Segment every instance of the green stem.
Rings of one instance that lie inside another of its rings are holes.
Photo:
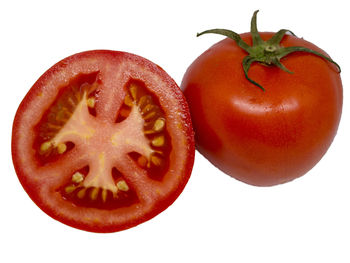
[[[273,65],[288,73],[293,73],[282,64],[280,60],[291,53],[296,52],[305,52],[310,53],[326,60],[334,64],[340,73],[341,69],[339,65],[329,57],[308,48],[299,46],[283,47],[279,44],[287,32],[295,36],[293,32],[287,29],[281,29],[276,33],[267,41],[262,40],[257,28],[257,16],[258,10],[256,10],[251,20],[251,26],[252,46],[249,45],[241,39],[240,35],[230,30],[222,29],[215,29],[207,30],[197,34],[198,37],[204,34],[211,33],[223,35],[234,40],[238,46],[247,52],[249,54],[242,60],[242,65],[245,76],[247,80],[264,91],[264,88],[260,84],[248,77],[248,72],[252,63],[259,62],[268,65]]]

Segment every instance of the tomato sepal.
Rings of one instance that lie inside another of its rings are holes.
[[[235,41],[239,47],[246,51],[249,54],[242,60],[242,65],[246,79],[253,84],[258,87],[263,91],[266,91],[260,84],[253,80],[248,76],[248,72],[251,66],[255,61],[269,66],[276,66],[286,72],[291,74],[293,73],[282,64],[280,60],[291,53],[298,52],[305,52],[313,54],[322,58],[334,64],[340,73],[341,69],[339,65],[329,57],[324,55],[321,53],[305,47],[299,46],[284,47],[280,45],[280,43],[285,35],[285,34],[289,33],[294,36],[296,36],[291,30],[285,29],[280,30],[268,40],[264,42],[259,33],[257,27],[257,14],[259,10],[256,10],[251,20],[251,26],[252,46],[249,45],[241,39],[240,35],[230,30],[224,29],[215,29],[207,30],[197,34],[197,37],[207,33],[211,33],[223,35]]]

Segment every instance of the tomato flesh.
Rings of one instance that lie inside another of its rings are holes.
[[[127,53],[108,51],[91,51],[74,55],[60,62],[42,76],[29,92],[20,106],[14,121],[12,147],[14,164],[20,181],[30,196],[46,213],[64,223],[84,230],[96,232],[109,232],[122,230],[146,221],[162,211],[174,201],[183,189],[190,175],[193,163],[194,151],[193,133],[186,103],[179,89],[174,82],[164,71],[147,60]],[[24,130],[30,131],[34,135],[24,139]]]

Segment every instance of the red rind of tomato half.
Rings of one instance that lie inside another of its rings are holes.
[[[97,50],[79,53],[64,59],[45,72],[33,86],[20,104],[14,120],[12,136],[12,154],[15,170],[22,185],[32,200],[46,213],[58,221],[76,228],[93,232],[115,232],[135,226],[155,216],[171,205],[183,190],[190,176],[194,160],[194,143],[192,126],[187,104],[178,86],[159,66],[139,56],[122,52],[102,50]]]
[[[242,61],[248,54],[231,39],[227,38],[212,46],[195,60],[186,71],[181,86],[187,99],[191,112],[197,149],[218,168],[235,178],[249,184],[260,186],[269,186],[287,182],[305,174],[323,157],[335,137],[341,117],[343,96],[341,79],[337,67],[328,61],[310,53],[296,52],[281,59],[282,64],[294,74],[288,73],[277,67],[254,63],[249,70],[249,77],[264,87],[264,91],[247,80],[242,67]],[[280,43],[281,47],[301,46],[317,51],[326,56],[325,52],[313,44],[303,39],[290,35],[285,35]],[[239,35],[248,45],[252,45],[251,32]],[[275,33],[263,32],[260,37],[267,42]]]

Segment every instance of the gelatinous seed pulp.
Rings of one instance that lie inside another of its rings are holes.
[[[171,150],[171,144],[170,137],[166,128],[166,117],[160,106],[158,99],[152,94],[141,81],[131,80],[125,87],[125,96],[116,118],[117,123],[127,119],[132,109],[137,109],[144,122],[143,131],[145,137],[149,142],[149,146],[152,152],[148,157],[136,152],[130,152],[128,155],[134,160],[137,165],[146,171],[148,176],[154,180],[162,180],[169,166],[169,157]],[[84,99],[88,108],[90,114],[96,117],[95,107],[98,102],[96,94],[98,94],[97,73],[86,76],[80,76],[70,82],[67,87],[62,88],[56,99],[44,115],[42,119],[37,126],[39,133],[34,145],[38,153],[38,159],[44,163],[53,161],[63,155],[74,147],[74,142],[65,142],[55,143],[54,139],[56,134],[62,129],[74,112],[78,104]],[[63,198],[81,206],[104,208],[105,209],[114,209],[120,207],[127,206],[133,203],[137,202],[138,198],[133,188],[116,168],[113,168],[111,172],[115,185],[113,189],[101,186],[96,187],[83,183],[89,172],[89,165],[81,169],[74,172],[71,176],[71,180],[59,189]]]
[[[51,141],[60,130],[65,125],[72,115],[80,101],[83,99],[84,94],[88,96],[87,103],[92,112],[95,102],[94,96],[98,85],[98,71],[90,74],[82,74],[77,76],[69,82],[67,86],[60,88],[55,100],[44,114],[40,121],[35,127],[38,135],[35,140],[33,147],[37,150],[37,159],[42,164],[57,160],[58,157],[64,153],[72,149],[75,145],[71,142],[66,142],[56,145]]]
[[[137,196],[134,190],[130,188],[127,182],[122,178],[122,174],[118,172],[114,171],[115,175],[116,185],[116,192],[112,192],[112,191],[102,187],[88,187],[84,186],[84,182],[85,178],[89,171],[88,167],[85,167],[75,172],[71,177],[71,181],[62,188],[61,193],[64,198],[78,205],[82,206],[93,207],[97,207],[103,209],[115,209],[121,207],[128,206],[138,200]]]
[[[170,137],[169,136],[166,129],[166,120],[164,112],[161,109],[159,102],[156,97],[152,95],[143,83],[133,80],[126,85],[126,93],[124,103],[119,111],[116,122],[120,122],[128,117],[133,107],[137,107],[144,120],[144,133],[150,142],[150,146],[154,149],[154,153],[148,158],[139,154],[134,152],[129,154],[132,159],[134,159],[141,168],[146,169],[150,177],[156,180],[161,180],[167,170],[170,161],[168,160],[171,149]]]

